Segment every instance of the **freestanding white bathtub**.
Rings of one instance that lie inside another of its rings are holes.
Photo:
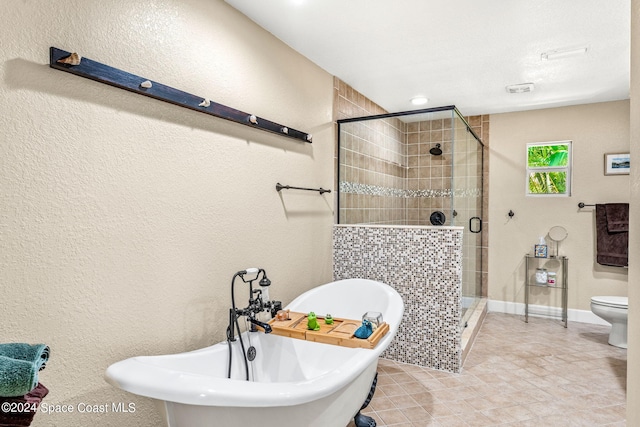
[[[256,358],[249,363],[251,381],[245,381],[244,360],[238,339],[234,342],[231,380],[227,378],[229,351],[227,341],[199,350],[173,355],[133,357],[114,364],[107,369],[105,377],[110,384],[132,393],[164,401],[166,419],[169,427],[250,426],[292,426],[345,427],[360,409],[369,392],[377,368],[378,356],[386,349],[397,332],[404,310],[402,299],[396,291],[383,283],[362,279],[347,279],[320,286],[302,294],[286,307],[295,312],[315,312],[320,316],[330,313],[333,317],[359,319],[368,311],[380,311],[391,329],[374,349],[355,349],[294,339],[260,332],[244,332],[243,337],[246,348],[250,345],[256,348]]]

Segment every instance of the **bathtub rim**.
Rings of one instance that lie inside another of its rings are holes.
[[[221,342],[209,347],[188,352],[157,356],[137,356],[115,363],[108,368],[105,374],[105,380],[110,384],[128,392],[151,398],[179,403],[206,406],[256,407],[287,406],[303,404],[331,394],[353,380],[373,362],[377,363],[378,351],[366,349],[348,349],[354,354],[340,367],[308,380],[283,382],[258,382],[215,377],[163,367],[146,363],[144,359],[217,351],[227,351],[227,342]],[[302,341],[298,344],[312,350],[314,346],[328,346],[329,344]],[[292,338],[273,336],[278,339],[288,340]],[[251,333],[245,331],[243,335]]]

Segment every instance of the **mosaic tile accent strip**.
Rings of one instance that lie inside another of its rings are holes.
[[[364,278],[383,282],[393,287],[402,297],[405,304],[404,317],[394,340],[382,356],[397,361],[452,372],[461,372],[462,354],[460,330],[462,275],[462,228],[434,227],[351,226],[335,225],[333,231],[333,265],[334,280],[353,278]]]
[[[409,190],[365,184],[343,181],[339,182],[339,189],[340,193],[345,193],[365,195],[406,198],[430,198],[451,197],[452,195],[455,197],[480,197],[481,191],[477,188],[456,189],[452,191],[451,189],[431,189]]]
[[[406,192],[402,189],[385,187],[344,181],[340,181],[339,188],[340,193],[345,193],[365,195],[373,195],[391,197],[405,197]]]

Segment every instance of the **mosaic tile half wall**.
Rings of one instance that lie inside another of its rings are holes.
[[[461,372],[462,354],[459,326],[461,313],[462,263],[462,227],[379,226],[363,225],[333,225],[333,279],[362,278],[379,281],[390,285],[402,296],[405,306],[404,316],[395,339],[382,355],[388,359],[451,372]]]

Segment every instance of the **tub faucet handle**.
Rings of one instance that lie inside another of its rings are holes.
[[[277,301],[273,300],[275,301],[269,301],[270,309],[270,313],[272,317],[272,318],[277,316],[275,315],[279,312],[278,311],[282,310],[282,303],[281,301]]]

